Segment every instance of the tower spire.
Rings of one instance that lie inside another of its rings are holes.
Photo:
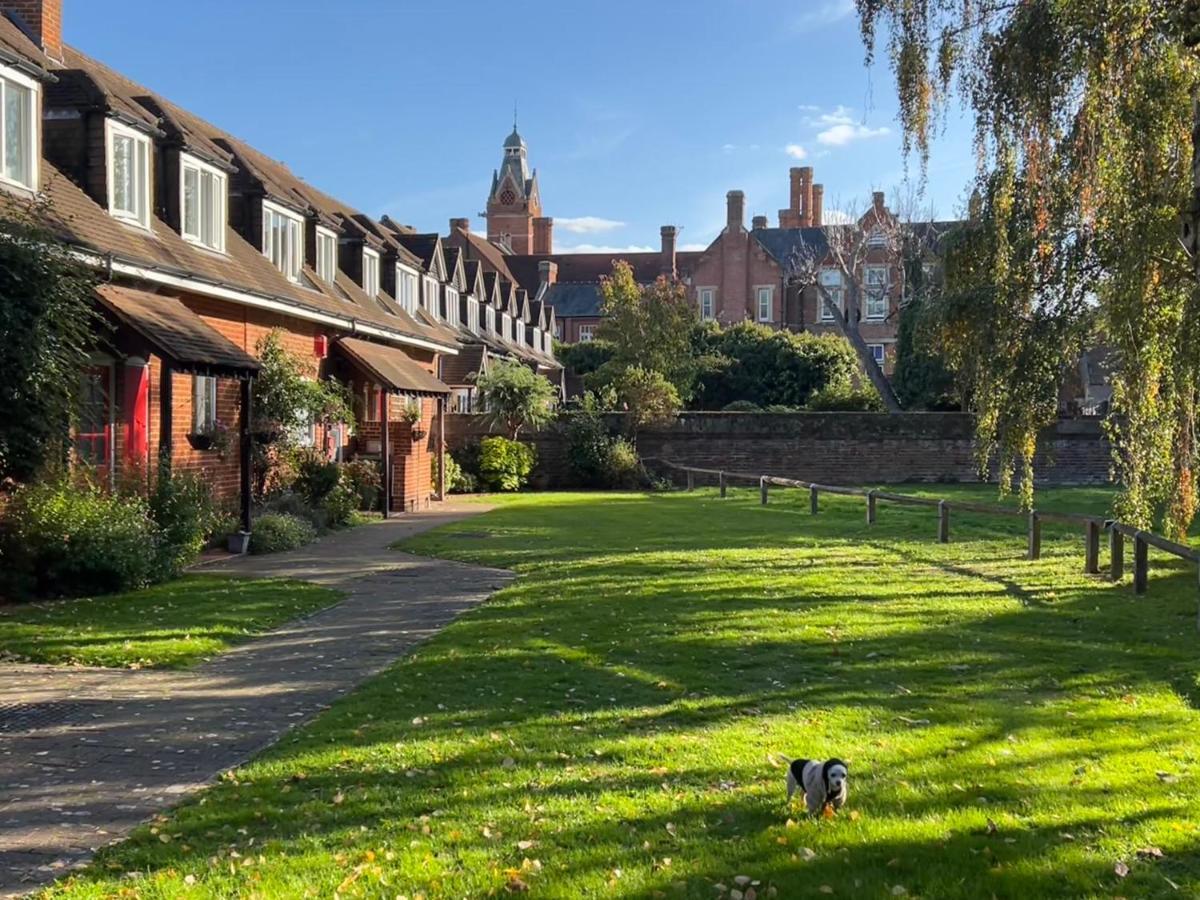
[[[515,133],[518,129],[517,126],[518,122],[517,109],[517,102],[518,101],[514,100],[514,125],[513,129]]]

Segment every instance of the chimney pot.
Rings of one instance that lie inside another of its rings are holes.
[[[768,217],[764,215],[758,215],[753,217],[752,222],[752,226],[753,230],[762,230],[768,228]]]
[[[450,229],[450,233],[453,234],[455,230],[461,230],[465,232],[470,232],[470,222],[469,218],[451,218],[449,221]]]
[[[744,209],[745,203],[744,194],[740,189],[727,192],[727,229],[732,230],[744,230]]]
[[[823,227],[823,185],[815,183],[812,187],[812,196],[811,225],[814,227]]]
[[[6,9],[16,14],[46,55],[61,62],[63,58],[62,25],[62,0],[4,0],[3,5]]]
[[[542,260],[538,262],[539,284],[552,285],[557,282],[558,270],[558,264],[550,260]]]
[[[885,204],[885,194],[881,191],[873,192],[873,205],[878,209],[882,209]]]

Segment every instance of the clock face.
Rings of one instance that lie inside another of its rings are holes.
[[[500,202],[505,205],[510,205],[514,203],[516,199],[514,192],[511,189],[505,188],[500,195]]]

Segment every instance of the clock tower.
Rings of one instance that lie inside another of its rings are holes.
[[[552,219],[542,217],[536,170],[530,172],[527,156],[527,146],[514,121],[514,129],[503,143],[503,158],[500,168],[494,171],[486,212],[488,240],[520,255],[535,254],[548,254],[552,252]]]

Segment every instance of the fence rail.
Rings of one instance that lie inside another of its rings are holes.
[[[1036,510],[1024,511],[995,505],[965,501],[919,497],[867,488],[823,484],[762,474],[686,466],[658,457],[644,460],[685,474],[687,490],[694,490],[696,474],[717,477],[722,499],[726,497],[729,480],[752,481],[759,486],[761,506],[769,503],[771,487],[802,489],[809,492],[811,514],[819,514],[819,495],[862,496],[866,502],[866,521],[868,525],[876,524],[879,502],[936,508],[938,513],[937,538],[940,543],[949,542],[951,515],[954,511],[1021,519],[1026,520],[1026,559],[1039,560],[1041,553],[1041,527],[1044,522],[1082,527],[1084,534],[1084,571],[1088,574],[1099,574],[1101,533],[1108,532],[1111,581],[1120,581],[1124,576],[1125,558],[1124,546],[1127,538],[1133,542],[1133,565],[1132,580],[1135,594],[1144,594],[1148,590],[1149,547],[1194,563],[1200,563],[1200,552],[1191,547],[1117,521],[1085,514]],[[1198,605],[1196,628],[1200,629],[1200,605]]]

